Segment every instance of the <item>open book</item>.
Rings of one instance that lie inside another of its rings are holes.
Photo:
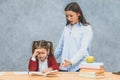
[[[32,71],[28,73],[34,75],[47,76],[58,76],[58,70],[54,70],[44,73],[40,72],[36,72]]]

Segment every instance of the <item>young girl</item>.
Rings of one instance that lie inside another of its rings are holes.
[[[89,51],[92,38],[93,33],[92,30],[91,26],[90,25],[86,20],[79,5],[75,2],[73,2],[69,3],[65,8],[66,22],[66,27],[64,29],[58,45],[55,52],[55,56],[57,59],[60,55],[61,57],[61,71],[74,72],[78,71],[80,70],[79,66],[81,62],[85,61],[85,57],[89,55]]]
[[[43,40],[39,40],[41,41],[34,41],[33,43],[32,50],[32,54],[33,52],[32,56],[29,61],[29,71],[39,71],[44,73],[52,70],[58,70],[58,66],[54,57],[53,52],[54,54],[52,42]]]

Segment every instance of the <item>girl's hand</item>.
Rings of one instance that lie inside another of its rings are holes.
[[[35,50],[32,56],[33,57],[35,58],[39,53],[39,49],[35,49]]]
[[[71,61],[67,60],[64,60],[64,63],[62,63],[61,67],[66,67],[70,65],[72,65]]]

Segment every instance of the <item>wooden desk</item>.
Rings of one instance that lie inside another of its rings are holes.
[[[105,72],[105,78],[96,79],[83,77],[79,76],[79,72],[59,72],[59,76],[52,77],[48,77],[33,75],[31,75],[26,72],[27,73],[22,72],[24,73],[18,72],[17,74],[14,72],[5,72],[2,76],[0,73],[0,80],[120,80],[120,75],[115,75],[110,72]]]
[[[28,74],[21,74],[21,71],[20,74],[15,74],[15,72],[0,72],[0,80],[31,80],[28,78],[30,78]],[[26,73],[27,73],[27,72],[26,71]],[[2,73],[4,74],[1,74]]]

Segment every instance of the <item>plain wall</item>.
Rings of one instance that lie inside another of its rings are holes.
[[[91,51],[90,55],[96,56],[95,57],[95,61],[98,62],[103,62],[105,66],[106,71],[115,71],[120,70],[120,61],[119,63],[120,55],[120,8],[120,1],[118,0],[61,0],[11,0],[0,0],[0,71],[27,71],[28,69],[28,62],[31,55],[31,50],[32,42],[35,40],[39,40],[43,39],[52,41],[55,49],[57,45],[61,35],[62,31],[65,26],[66,22],[64,12],[64,8],[69,2],[76,1],[81,7],[83,12],[86,19],[91,25],[93,29],[94,37],[93,35],[93,40],[91,46]]]

